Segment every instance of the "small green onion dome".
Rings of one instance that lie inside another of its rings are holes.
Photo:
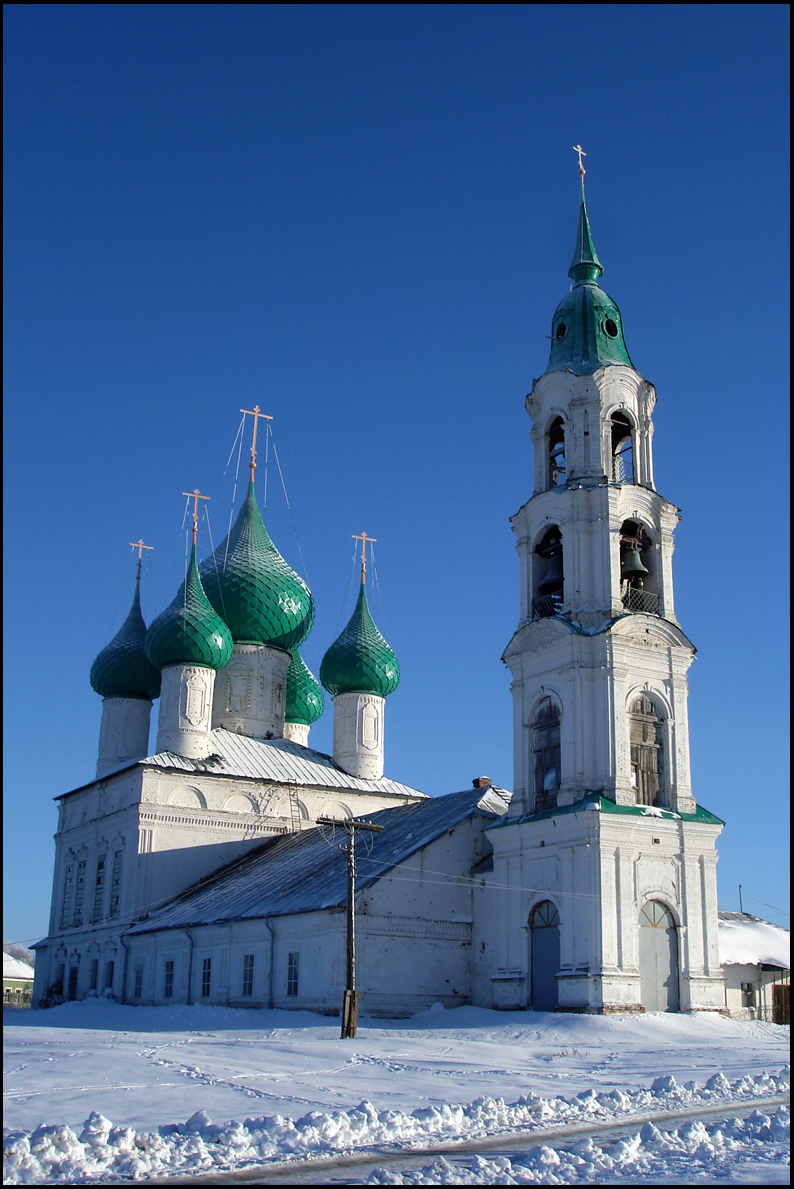
[[[290,653],[291,661],[287,671],[286,684],[286,704],[285,721],[289,723],[311,725],[321,717],[324,709],[324,697],[320,685],[306,665],[297,649],[292,649]]]
[[[161,683],[160,672],[145,656],[146,626],[141,613],[139,588],[137,584],[130,612],[122,627],[111,641],[98,655],[92,665],[90,675],[91,686],[100,696],[137,699],[151,701],[159,696]]]
[[[229,534],[201,567],[201,576],[208,599],[228,625],[235,643],[273,646],[289,651],[297,647],[309,633],[315,617],[314,601],[308,586],[286,563],[273,544],[265,527],[251,482],[246,500]]]
[[[194,664],[217,670],[226,665],[232,657],[233,642],[228,628],[209,602],[203,589],[196,561],[196,549],[194,543],[186,578],[173,601],[153,622],[148,629],[145,646],[146,656],[159,669],[175,664]]]
[[[364,581],[352,616],[343,632],[327,651],[321,664],[320,679],[324,687],[334,696],[340,693],[357,692],[386,697],[397,688],[400,678],[399,664],[395,655],[375,625],[368,608]]]

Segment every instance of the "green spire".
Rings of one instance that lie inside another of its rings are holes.
[[[604,270],[594,247],[585,200],[583,179],[582,184],[576,247],[569,274],[575,283],[559,304],[552,319],[551,350],[546,372],[569,370],[579,376],[588,375],[607,365],[633,366],[626,347],[621,314],[616,304],[596,283]]]
[[[122,627],[107,646],[103,648],[94,661],[90,673],[91,687],[102,697],[117,697],[151,701],[159,696],[161,681],[159,672],[146,657],[144,650],[146,635],[146,626],[141,613],[139,581],[136,586],[131,609]]]
[[[196,560],[196,547],[194,541],[186,578],[173,601],[151,624],[147,633],[145,646],[146,656],[159,669],[175,664],[194,664],[217,670],[226,665],[231,658],[233,645],[232,638],[226,623],[219,617],[208,600],[202,586]]]
[[[595,249],[592,237],[586,205],[584,185],[584,177],[582,177],[579,219],[575,251],[568,273],[575,283],[588,280],[597,281],[604,271]]]
[[[286,563],[273,544],[264,525],[251,481],[247,497],[228,536],[201,566],[201,576],[207,596],[215,609],[228,625],[234,642],[278,647],[288,651],[298,646],[308,635],[314,619],[314,601],[307,585]]]
[[[287,670],[286,685],[286,706],[285,721],[289,723],[310,725],[319,719],[324,709],[324,699],[321,687],[306,665],[297,648],[290,650],[291,662]]]
[[[333,697],[338,693],[359,692],[385,697],[396,689],[400,678],[399,664],[395,655],[375,625],[368,608],[364,581],[362,580],[359,596],[352,616],[346,628],[325,654],[320,669],[320,681]]]

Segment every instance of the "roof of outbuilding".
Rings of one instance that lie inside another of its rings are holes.
[[[25,980],[33,981],[34,976],[34,971],[33,967],[9,954],[3,953],[3,978],[20,981]]]
[[[718,932],[720,960],[722,965],[770,965],[787,970],[790,965],[790,931],[748,914],[720,911],[719,915]]]
[[[391,779],[369,780],[348,775],[329,756],[285,739],[259,740],[217,728],[210,733],[212,753],[206,760],[192,760],[167,751],[158,753],[104,774],[101,779],[105,780],[115,774],[141,766],[203,775],[251,779],[281,784],[366,793],[374,793],[425,800],[428,795]],[[71,791],[76,792],[98,782],[93,780]],[[67,792],[54,799],[71,795]]]
[[[179,896],[128,931],[135,934],[228,921],[289,915],[336,907],[345,903],[347,892],[347,861],[338,836],[334,839],[327,828],[315,828],[269,841]],[[369,836],[373,845],[368,852],[369,839],[357,847],[357,893],[371,884],[395,866],[475,813],[493,816],[506,812],[510,794],[494,787],[470,790],[380,811],[367,818],[385,829]]]

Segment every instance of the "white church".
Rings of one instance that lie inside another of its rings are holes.
[[[265,528],[255,494],[255,448],[247,497],[226,540],[200,564],[194,546],[185,581],[168,608],[146,628],[137,586],[128,619],[91,668],[91,685],[104,700],[95,778],[60,796],[49,934],[36,947],[34,1004],[106,994],[131,1004],[204,1003],[340,1011],[345,984],[347,877],[344,854],[321,820],[365,819],[383,827],[361,850],[355,892],[360,1010],[370,1016],[408,1016],[433,1004],[598,1013],[727,1009],[719,956],[715,842],[724,823],[695,802],[690,782],[686,675],[695,651],[676,620],[672,576],[673,537],[679,510],[655,490],[652,453],[654,387],[637,372],[627,351],[620,311],[598,284],[603,270],[591,239],[583,177],[571,287],[553,314],[549,364],[526,398],[534,452],[535,491],[512,519],[520,562],[520,619],[503,657],[513,680],[514,781],[512,794],[479,777],[463,792],[431,797],[384,775],[385,702],[399,682],[399,665],[367,608],[365,568],[353,617],[323,658],[319,678],[334,702],[333,757],[310,749],[310,727],[324,711],[324,694],[298,651],[314,623],[313,595],[277,552]],[[159,696],[156,751],[147,755],[151,708]]]

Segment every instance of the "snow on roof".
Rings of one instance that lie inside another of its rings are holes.
[[[720,912],[718,927],[720,961],[722,965],[771,965],[786,969],[790,967],[790,932],[777,926],[748,914]]]
[[[347,860],[341,845],[344,835],[331,839],[329,828],[314,828],[268,841],[244,857],[179,896],[128,931],[133,934],[232,920],[253,919],[314,911],[344,904],[347,893]],[[509,794],[492,786],[486,790],[474,789],[371,813],[367,819],[385,828],[357,844],[357,892],[366,887],[403,860],[476,812],[492,817],[507,811]]]
[[[26,980],[32,981],[34,977],[34,971],[33,967],[9,954],[3,953],[3,979]]]
[[[124,771],[139,765],[201,774],[262,780],[280,784],[285,784],[424,799],[428,795],[390,779],[369,780],[348,775],[329,756],[285,739],[259,740],[217,728],[211,732],[212,753],[206,760],[193,760],[165,751],[122,766],[114,771]],[[115,773],[109,770],[101,779],[106,779]]]

